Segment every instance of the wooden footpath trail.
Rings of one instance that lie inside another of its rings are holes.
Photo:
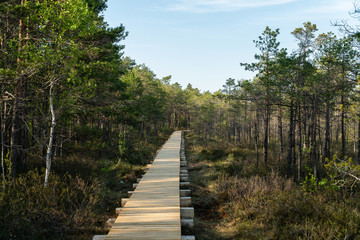
[[[180,199],[180,177],[180,157],[181,131],[175,131],[165,144],[141,180],[131,196],[127,201],[105,239],[134,240],[157,239],[178,240],[182,239],[181,234]]]

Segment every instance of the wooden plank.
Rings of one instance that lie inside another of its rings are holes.
[[[181,219],[181,225],[184,226],[190,227],[194,227],[194,223],[193,219]]]
[[[189,189],[181,189],[180,192],[180,197],[183,197],[190,196],[191,192],[191,190]]]
[[[180,155],[181,131],[176,131],[164,145],[152,164],[148,166],[148,170],[136,187],[117,218],[106,238],[106,239],[133,240],[159,239],[176,240],[181,240],[180,197],[179,191],[180,181],[179,175],[180,173]]]
[[[95,235],[92,240],[105,240],[106,236],[107,235]]]
[[[182,236],[182,240],[195,240],[195,237],[193,236]]]
[[[188,218],[193,219],[194,217],[194,208],[192,207],[181,207],[180,210],[181,214],[181,218],[186,218],[190,219]]]

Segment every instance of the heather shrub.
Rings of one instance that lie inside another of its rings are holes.
[[[44,175],[34,171],[29,172],[7,182],[6,189],[0,191],[0,222],[2,223],[0,229],[0,239],[71,239],[73,235],[77,235],[80,239],[82,234],[88,235],[102,227],[105,216],[99,217],[104,209],[102,191],[103,187],[97,178],[90,181],[85,181],[78,177],[74,177],[67,175],[60,178],[52,173],[51,180],[47,188],[43,187]]]
[[[192,165],[190,174],[192,185],[193,203],[195,207],[196,227],[188,234],[195,234],[198,239],[277,239],[281,240],[298,239],[326,240],[331,239],[360,239],[360,203],[358,199],[358,185],[354,183],[354,178],[344,177],[344,171],[328,172],[329,176],[318,179],[312,176],[312,171],[304,168],[303,173],[308,173],[307,178],[303,178],[301,184],[297,183],[291,178],[286,177],[286,165],[280,163],[277,157],[270,158],[267,167],[262,162],[256,167],[256,154],[254,149],[248,148],[228,146],[222,150],[227,155],[217,158],[205,157],[202,148],[208,149],[210,146],[191,145],[193,139],[189,137],[188,154],[187,159]],[[346,162],[334,165],[337,169],[344,170],[352,169],[350,163]]]

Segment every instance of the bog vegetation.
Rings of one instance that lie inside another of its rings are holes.
[[[143,172],[145,164],[174,129],[191,129],[188,139],[188,157],[192,165],[197,229],[183,229],[194,233],[200,239],[359,239],[360,206],[358,202],[360,177],[360,113],[358,81],[359,59],[359,30],[340,22],[344,37],[338,37],[331,33],[318,33],[316,25],[308,22],[291,32],[299,47],[291,51],[281,48],[277,38],[281,30],[267,27],[254,43],[258,50],[253,63],[241,63],[246,69],[258,73],[254,79],[237,81],[231,78],[227,80],[223,89],[213,93],[200,91],[190,85],[183,89],[178,83],[170,84],[171,76],[160,79],[145,65],[139,65],[129,57],[124,57],[122,41],[128,34],[123,25],[110,29],[101,14],[106,7],[106,0],[9,0],[0,2],[0,136],[1,150],[0,239],[89,239],[93,234],[107,232],[106,220],[115,214],[114,210],[133,182]]]

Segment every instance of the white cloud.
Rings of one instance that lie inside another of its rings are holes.
[[[289,3],[297,1],[298,0],[179,0],[177,3],[166,9],[172,11],[181,11],[201,13],[212,12],[226,12],[239,10],[247,8],[263,7],[266,6],[277,5]]]
[[[316,6],[308,8],[305,12],[309,14],[321,15],[342,14],[346,14],[353,11],[354,9],[354,0],[327,0],[325,1],[319,1],[319,4]]]
[[[257,22],[280,22],[289,21],[287,22],[295,21],[299,22],[304,21],[310,21],[316,24],[318,21],[325,20],[330,24],[330,21],[336,22],[338,20],[348,20],[350,24],[353,22],[351,16],[350,18],[349,12],[354,12],[354,7],[353,0],[305,0],[303,1],[298,1],[295,6],[291,11],[287,11],[280,14],[277,12],[265,18],[259,18]]]

